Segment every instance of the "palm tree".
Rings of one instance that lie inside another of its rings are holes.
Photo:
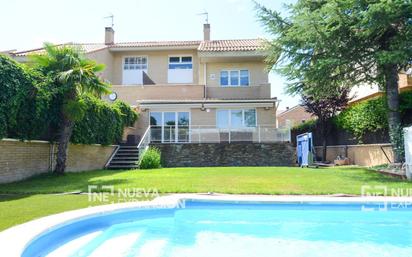
[[[95,74],[104,70],[104,64],[98,64],[92,60],[85,58],[81,49],[70,46],[54,46],[45,42],[45,53],[31,56],[31,59],[34,63],[35,67],[51,81],[51,88],[54,92],[55,96],[60,98],[61,105],[59,111],[60,119],[58,141],[58,149],[56,165],[54,172],[58,174],[63,174],[66,167],[67,151],[75,122],[82,118],[84,113],[84,103],[80,97],[85,94],[93,94],[99,96],[104,93],[109,93],[109,85],[105,83]]]

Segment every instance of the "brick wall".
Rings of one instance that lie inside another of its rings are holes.
[[[22,180],[31,176],[51,171],[55,165],[55,157],[57,149],[56,145],[53,147],[49,142],[41,141],[30,141],[24,142],[12,139],[4,139],[0,141],[0,183],[4,183]],[[85,145],[70,145],[68,150],[67,171],[71,172],[93,170],[103,168],[113,151],[115,146]]]
[[[211,166],[290,166],[295,164],[295,152],[293,147],[287,143],[229,143],[206,143],[204,144],[153,144],[153,146],[158,147],[162,153],[162,165],[165,167],[182,167]]]
[[[303,121],[307,121],[315,118],[309,113],[302,107],[302,106],[298,105],[287,110],[282,112],[277,115],[278,125],[278,127],[284,127],[289,126],[293,127],[293,126],[301,124]]]

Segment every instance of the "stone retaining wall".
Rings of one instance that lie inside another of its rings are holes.
[[[290,166],[295,165],[295,149],[288,143],[209,143],[197,144],[192,143],[188,144],[151,144],[161,150],[162,154],[162,165],[165,167],[179,167],[224,166]]]
[[[7,183],[22,180],[31,176],[52,171],[55,165],[57,146],[44,141],[20,141],[12,139],[4,139],[0,141],[0,183]],[[115,146],[85,145],[78,145],[70,144],[68,152],[67,171],[72,172],[94,170],[103,168],[114,150]]]

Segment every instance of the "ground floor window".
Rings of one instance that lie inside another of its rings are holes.
[[[189,130],[190,120],[190,112],[150,112],[151,141],[154,142],[170,143],[175,142],[189,142],[190,138]]]
[[[256,114],[256,109],[237,109],[227,110],[221,109],[216,111],[216,123],[218,128],[237,128],[252,127],[256,127],[256,121],[257,123]]]

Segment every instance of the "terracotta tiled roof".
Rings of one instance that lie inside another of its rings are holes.
[[[236,40],[220,40],[202,41],[198,49],[200,51],[220,52],[229,51],[255,51],[263,48],[264,42],[262,39],[238,39]]]
[[[133,47],[164,47],[185,46],[197,46],[202,42],[200,41],[143,41],[141,42],[126,42],[116,43],[110,46],[112,48]]]
[[[85,53],[89,53],[97,51],[108,47],[107,45],[99,43],[81,43],[83,44],[77,43],[66,43],[62,44],[55,45],[57,46],[72,46],[81,48]],[[13,52],[12,54],[16,56],[26,56],[30,54],[40,54],[44,53],[44,48],[42,47],[43,48],[39,48],[22,51]]]
[[[139,48],[166,47],[177,47],[192,46],[203,52],[222,52],[245,51],[255,51],[263,48],[264,41],[261,39],[237,39],[233,40],[222,40],[200,41],[153,41],[131,42],[126,42],[116,43],[112,45],[106,45],[102,43],[70,43],[60,44],[56,46],[79,46],[85,53],[89,53],[101,50],[107,48],[131,48],[135,47]],[[37,48],[29,50],[13,52],[13,55],[18,56],[26,56],[29,54],[40,54],[44,52],[44,48]]]

